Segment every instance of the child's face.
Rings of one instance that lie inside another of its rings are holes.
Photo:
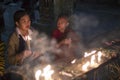
[[[31,23],[30,18],[28,15],[24,15],[23,18],[22,16],[18,22],[16,22],[17,28],[18,26],[21,30],[26,31],[30,28]]]
[[[59,20],[58,18],[57,27],[60,29],[65,29],[68,25],[69,24],[67,20],[65,19],[67,18],[60,18]]]

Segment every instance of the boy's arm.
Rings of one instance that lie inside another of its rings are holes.
[[[23,56],[23,54],[19,53],[17,53],[18,47],[19,43],[18,45],[19,41],[18,43],[18,38],[16,36],[12,36],[9,41],[8,46],[7,53],[8,51],[8,60],[9,64],[16,65],[14,64],[18,64],[18,62],[20,62]]]

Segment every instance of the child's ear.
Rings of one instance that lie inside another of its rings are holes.
[[[16,26],[18,26],[20,24],[17,22],[15,22]]]

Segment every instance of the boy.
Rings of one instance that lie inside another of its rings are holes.
[[[10,65],[21,65],[21,64],[23,60],[24,59],[30,56],[32,52],[29,50],[28,51],[28,47],[30,50],[30,37],[32,33],[32,30],[31,32],[30,27],[31,23],[30,18],[28,14],[28,13],[23,10],[18,10],[20,11],[16,11],[14,15],[14,20],[16,27],[15,31],[13,32],[9,39],[7,53],[8,51],[8,61]]]
[[[69,27],[69,21],[67,16],[65,15],[61,15],[58,17],[57,24],[57,29],[54,30],[52,34],[52,38],[56,39],[57,43],[57,47],[61,49],[61,51],[62,51],[60,55],[61,57],[65,57],[70,58],[75,57],[75,53],[77,48],[79,47],[77,46],[79,42],[79,38],[77,34]]]

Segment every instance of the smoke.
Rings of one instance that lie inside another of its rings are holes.
[[[81,14],[77,14],[79,15],[75,14],[70,17],[70,19],[72,22],[72,26],[75,26],[73,28],[76,30],[80,30],[81,31],[83,29],[88,29],[94,27],[96,27],[99,23],[99,22],[95,16],[82,13]]]
[[[34,77],[35,79],[34,75],[37,68],[38,69],[45,67],[45,65],[52,64],[54,66],[58,66],[57,68],[59,69],[60,66],[64,66],[62,65],[65,64],[69,63],[74,59],[80,57],[81,57],[81,53],[82,49],[80,49],[80,45],[79,42],[74,46],[78,46],[74,48],[71,48],[67,49],[66,47],[60,48],[56,47],[57,44],[55,39],[53,39],[49,37],[46,34],[42,33],[37,32],[39,31],[33,30],[33,34],[30,36],[32,36],[31,45],[31,51],[33,52],[31,56],[23,60],[23,64],[20,66],[13,66],[11,67],[6,71],[10,72],[14,72],[22,75],[25,79],[30,80],[35,80]],[[79,49],[76,49],[77,48]]]
[[[61,63],[65,63],[72,59],[72,60],[74,59],[73,55],[77,56],[78,57],[79,57],[84,54],[81,53],[85,50],[85,47],[83,43],[83,37],[85,37],[81,35],[83,35],[83,30],[85,29],[89,31],[90,28],[93,28],[97,26],[98,25],[98,21],[97,21],[96,17],[92,16],[88,16],[84,14],[80,14],[82,15],[74,15],[70,17],[71,22],[70,23],[72,24],[70,24],[75,31],[75,32],[79,34],[78,35],[80,38],[80,42],[77,44],[73,44],[73,45],[77,46],[78,49],[74,48],[75,50],[71,49],[73,48],[66,49],[65,47],[61,49],[58,49],[56,46],[56,41],[54,39],[50,39],[46,34],[42,33],[40,33],[34,30],[32,35],[31,46],[32,44],[31,50],[33,53],[33,55],[29,57],[24,60],[22,66],[16,67],[17,66],[10,67],[8,71],[15,72],[21,74],[26,78],[28,79],[26,80],[34,80],[34,71],[35,73],[34,69],[36,69],[37,67],[37,69],[41,66],[45,65],[46,64],[54,64],[55,61],[55,65],[56,63],[59,68],[58,64],[59,65],[61,66]],[[59,60],[57,61],[55,60],[59,58],[62,58],[62,60]],[[61,52],[64,51],[64,53]]]
[[[116,19],[116,23],[114,19],[113,21],[114,18],[114,15],[105,14],[102,16],[99,14],[94,13],[90,14],[81,12],[82,13],[72,15],[70,18],[72,28],[79,34],[81,40],[80,42],[83,48],[85,49],[94,48],[101,47],[103,46],[105,42],[116,39],[118,39],[120,34],[119,29],[120,28],[116,26],[117,22],[116,24],[117,20]]]
[[[28,80],[35,80],[34,78],[35,70],[40,68],[44,66],[42,65],[49,64],[54,64],[54,61],[56,61],[56,64],[59,68],[61,65],[61,63],[63,63],[67,61],[69,57],[70,58],[74,59],[70,56],[72,56],[70,53],[72,49],[70,48],[68,51],[65,47],[64,51],[65,51],[66,54],[63,54],[61,55],[68,56],[63,60],[58,62],[55,60],[59,57],[64,57],[60,55],[63,50],[61,49],[56,48],[56,40],[49,38],[46,34],[37,32],[38,31],[33,31],[32,40],[32,44],[31,42],[32,47],[31,50],[33,53],[34,54],[30,57],[24,60],[24,62],[22,66],[13,66],[8,69],[8,72],[14,72],[20,74],[26,78]],[[80,42],[77,44],[77,48],[79,49],[75,49],[75,56],[80,57],[81,57],[82,53],[87,49],[95,47],[100,47],[102,44],[103,43],[109,40],[111,40],[118,37],[119,35],[119,31],[120,30],[116,29],[118,34],[116,36],[116,31],[108,32],[103,29],[102,28],[104,27],[100,27],[100,22],[99,17],[93,15],[81,13],[82,14],[76,14],[71,16],[70,19],[70,26],[73,28],[80,38]],[[75,43],[74,45],[76,45]]]
[[[82,49],[82,50],[86,50],[89,45],[87,42],[92,38],[98,34],[101,33],[103,33],[99,31],[98,33],[98,30],[96,35],[96,31],[95,31],[99,24],[98,16],[97,18],[96,16],[84,13],[79,13],[81,14],[75,14],[70,17],[70,21],[72,28],[76,31],[80,38],[80,45]]]
[[[31,56],[23,60],[23,64],[20,66],[12,66],[5,71],[8,72],[13,72],[17,74],[21,74],[25,79],[30,80],[36,80],[33,78],[35,78],[34,76],[36,68],[39,69],[41,67],[43,67],[43,65],[53,64],[54,66],[54,64],[59,57],[58,56],[64,57],[62,56],[64,56],[63,54],[61,55],[62,50],[56,47],[56,40],[54,39],[49,38],[46,34],[42,33],[38,33],[40,32],[34,30],[32,35],[31,46],[31,51],[33,52]],[[62,61],[57,61],[60,62]],[[62,63],[64,63],[63,61]]]

